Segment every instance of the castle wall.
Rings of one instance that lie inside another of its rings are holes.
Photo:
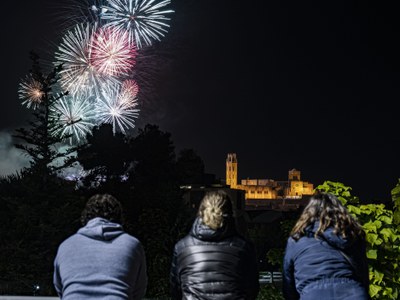
[[[313,195],[313,183],[305,182],[301,180],[301,171],[294,169],[288,171],[288,181],[276,181],[269,179],[242,179],[240,185],[237,184],[238,180],[238,165],[237,158],[235,153],[229,153],[226,162],[226,184],[230,186],[233,189],[237,189],[245,191],[245,199],[272,199],[285,198],[300,199],[305,195]]]

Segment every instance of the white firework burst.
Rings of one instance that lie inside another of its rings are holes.
[[[39,106],[42,101],[42,98],[44,95],[43,87],[41,83],[33,78],[29,76],[19,84],[18,94],[20,99],[23,100],[22,104],[27,106],[25,107],[30,108],[36,109]]]
[[[163,8],[169,4],[170,4],[170,0],[164,0],[159,2],[155,0],[109,0],[108,5],[106,4],[101,7],[102,14],[101,12],[100,18],[106,22],[106,24],[114,26],[118,28],[128,30],[131,42],[136,44],[138,48],[142,48],[144,44],[148,46],[155,40],[159,41],[168,31],[170,18],[169,18],[164,15],[175,12],[172,10],[167,10]]]
[[[63,64],[63,67],[60,73],[61,77],[60,83],[61,83],[63,89],[74,95],[81,92],[85,93],[92,88],[97,96],[103,85],[107,84],[109,80],[117,80],[114,78],[110,78],[99,72],[93,64],[92,53],[92,40],[97,28],[97,24],[92,25],[88,23],[84,24],[78,24],[63,36],[62,41],[55,54],[56,64]]]
[[[137,109],[138,104],[137,100],[136,95],[129,98],[125,92],[122,92],[121,87],[117,85],[112,85],[103,91],[102,96],[96,103],[96,111],[98,119],[100,123],[107,123],[112,124],[113,128],[113,133],[115,134],[118,128],[122,133],[126,134],[126,130],[130,128],[134,128],[135,126],[134,120],[138,117],[140,109]]]
[[[52,133],[55,135],[59,135],[63,138],[68,138],[69,144],[78,143],[86,139],[87,134],[91,134],[91,130],[96,124],[96,115],[93,102],[90,96],[82,94],[74,97],[69,95],[61,97],[53,106],[51,112],[52,116],[58,121],[60,126]]]

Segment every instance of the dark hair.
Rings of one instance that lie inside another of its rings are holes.
[[[202,222],[210,228],[215,230],[222,227],[225,223],[226,218],[233,216],[233,212],[232,203],[230,198],[227,193],[221,190],[215,191],[207,192],[203,198],[199,208],[198,215],[202,218]]]
[[[309,203],[304,209],[301,215],[292,230],[290,235],[296,240],[305,235],[305,229],[317,221],[319,222],[319,227],[315,233],[315,237],[320,235],[329,227],[333,227],[334,233],[344,238],[356,239],[365,237],[365,233],[362,227],[358,222],[348,211],[342,204],[338,198],[334,195],[329,193],[318,192],[311,197]]]
[[[109,194],[96,194],[89,198],[83,211],[81,215],[81,224],[86,225],[88,221],[94,218],[99,217],[103,218],[116,223],[122,224],[122,206],[120,202],[116,198]]]

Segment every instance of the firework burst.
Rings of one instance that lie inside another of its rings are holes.
[[[22,104],[27,106],[25,107],[30,108],[36,109],[39,106],[42,101],[42,97],[44,96],[43,88],[42,84],[33,78],[31,77],[27,77],[26,79],[22,81],[19,85],[18,93],[21,100],[23,100]]]
[[[80,92],[84,93],[89,89],[93,89],[96,95],[98,95],[102,85],[106,84],[111,79],[98,72],[98,70],[94,67],[92,57],[92,48],[91,46],[93,37],[97,28],[97,24],[91,25],[88,23],[84,24],[79,24],[65,34],[55,54],[56,64],[63,64],[63,68],[60,73],[61,77],[60,81],[63,89],[68,91],[74,95]]]
[[[59,99],[52,108],[52,115],[59,123],[60,127],[53,132],[54,135],[59,135],[63,138],[68,138],[69,144],[79,143],[86,138],[86,135],[91,133],[92,128],[96,125],[95,120],[96,116],[95,114],[93,101],[91,101],[91,96],[80,94],[80,97],[64,96]]]
[[[127,91],[123,91],[121,86],[111,86],[104,91],[101,98],[97,103],[96,112],[100,123],[108,123],[112,124],[114,134],[117,132],[117,126],[122,133],[126,134],[126,129],[133,128],[135,127],[134,120],[139,116],[139,109],[135,108],[139,105],[138,104],[136,96],[130,95]]]
[[[164,15],[175,12],[172,10],[164,10],[164,7],[170,4],[170,0],[164,0],[160,2],[156,2],[155,0],[109,0],[108,4],[102,6],[101,9],[100,19],[105,21],[109,25],[122,29],[128,30],[130,42],[136,44],[138,48],[142,48],[143,44],[150,46],[154,40],[159,41],[166,34],[169,27],[168,21],[171,19]]]
[[[120,93],[119,94],[119,99],[120,103],[127,106],[136,107],[137,105],[137,95],[139,91],[139,87],[135,80],[124,80],[122,84]]]
[[[93,65],[99,73],[106,76],[117,77],[126,76],[131,71],[135,64],[136,50],[136,45],[129,43],[129,35],[128,31],[108,26],[108,27],[98,29],[93,37],[91,46],[92,50],[92,55],[91,60]]]

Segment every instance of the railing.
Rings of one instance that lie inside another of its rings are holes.
[[[57,297],[53,297],[35,296],[0,296],[0,300],[59,300],[59,298]]]
[[[282,272],[277,272],[263,271],[259,273],[259,280],[260,284],[267,284],[278,283],[278,284],[282,282]],[[0,296],[0,300],[59,300],[59,298],[57,297],[34,296]],[[152,299],[147,299],[150,300]]]
[[[267,284],[278,283],[282,282],[282,274],[281,272],[277,272],[261,271],[259,275],[259,280],[260,284]]]
[[[59,300],[59,298],[58,297],[54,297],[36,296],[0,296],[0,300]],[[156,300],[158,299],[154,299],[146,298],[142,300]]]

